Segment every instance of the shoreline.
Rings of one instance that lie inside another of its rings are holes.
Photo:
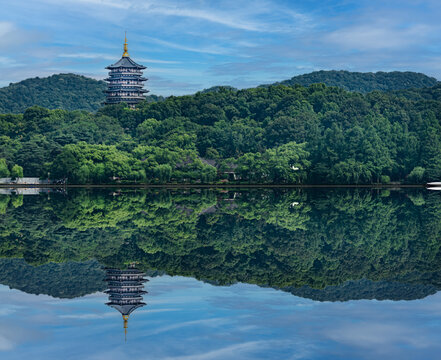
[[[329,184],[87,184],[83,185],[71,184],[62,185],[50,184],[0,184],[0,188],[71,188],[154,188],[362,188],[385,189],[416,188],[428,188],[425,184],[418,185],[416,184],[368,184],[364,185],[356,184],[343,185]]]

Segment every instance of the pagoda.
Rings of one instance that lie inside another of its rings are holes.
[[[123,318],[125,335],[127,338],[127,325],[130,314],[135,310],[146,305],[143,301],[142,295],[146,294],[147,292],[143,290],[144,286],[143,284],[148,280],[144,278],[146,274],[135,267],[135,265],[130,265],[127,269],[122,270],[111,268],[106,268],[106,281],[108,285],[108,290],[104,291],[109,295],[109,302],[105,304],[115,309],[121,313]]]
[[[134,108],[136,104],[145,99],[145,95],[143,95],[149,91],[143,89],[144,83],[147,79],[143,77],[143,71],[146,67],[135,62],[129,57],[128,50],[127,38],[125,35],[124,51],[121,59],[114,64],[106,67],[109,71],[109,77],[104,80],[108,83],[108,89],[105,91],[106,95],[106,100],[104,104],[109,105],[123,102],[127,103],[129,107]]]

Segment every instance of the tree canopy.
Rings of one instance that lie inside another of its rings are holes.
[[[122,104],[101,107],[95,114],[84,111],[50,110],[36,106],[28,108],[23,114],[0,114],[0,159],[3,173],[10,172],[14,165],[22,167],[24,176],[67,178],[69,183],[214,183],[218,182],[288,184],[348,184],[409,183],[420,184],[441,178],[441,87],[384,92],[376,91],[364,94],[318,84],[306,87],[298,85],[293,87],[281,85],[242,90],[220,87],[213,91],[169,98],[158,102],[144,101],[133,110]]]

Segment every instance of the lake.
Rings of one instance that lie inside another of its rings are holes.
[[[441,194],[423,189],[324,188],[318,189],[69,189],[65,190],[45,189],[10,194],[3,188],[0,203],[0,359],[197,359],[439,359],[441,348]]]

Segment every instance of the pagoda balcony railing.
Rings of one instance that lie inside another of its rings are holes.
[[[139,284],[135,285],[132,285],[123,287],[109,286],[108,290],[110,291],[121,292],[128,292],[139,291],[143,291],[144,285],[145,284]]]
[[[124,85],[142,85],[144,84],[140,81],[134,80],[128,80],[124,81],[118,80],[112,80],[109,85],[119,84]]]
[[[143,95],[149,91],[142,91],[142,89],[138,89],[140,90],[132,90],[128,92],[126,91],[118,90],[120,91],[106,90],[105,92],[107,97],[111,98],[112,97],[122,97],[145,96]],[[127,95],[127,93],[132,94],[134,95]],[[122,94],[123,92],[124,94],[124,95]]]
[[[128,292],[132,293],[136,292],[140,292],[144,291],[144,287],[145,286],[141,285],[137,287],[126,287],[122,288],[110,287],[106,292],[124,293]]]
[[[142,277],[130,278],[120,279],[122,278],[118,277],[112,276],[113,277],[108,277],[104,280],[109,283],[107,284],[110,286],[136,286],[145,282],[149,280]]]
[[[141,84],[138,85],[140,86],[128,84],[120,84],[116,85],[112,84],[109,84],[107,92],[108,91],[116,92],[120,91],[127,92],[139,91],[143,89],[143,85]]]
[[[143,95],[138,92],[113,92],[109,93],[109,96],[116,97],[136,97],[141,96]]]
[[[109,294],[110,297],[114,296],[119,297],[126,297],[131,298],[135,297],[140,296],[145,293],[148,293],[144,290],[140,290],[138,289],[134,291],[128,292],[130,291],[125,292],[119,291],[113,291],[113,289],[103,291],[108,294]]]
[[[140,96],[119,96],[107,97],[106,102],[116,102],[135,101],[141,101],[146,99],[146,97],[144,96],[138,95]]]
[[[116,86],[109,86],[109,89],[105,91],[108,92],[114,93],[121,92],[126,92],[124,93],[131,92],[138,92],[147,91],[142,88],[142,85],[137,87],[133,85],[125,85],[127,86],[122,85],[118,85]]]
[[[144,300],[142,296],[131,297],[127,296],[122,297],[114,296],[109,296],[109,301],[117,303],[122,303],[131,304],[138,303]]]
[[[116,283],[108,283],[109,289],[122,289],[120,288],[129,289],[127,288],[134,289],[142,289],[144,286],[145,285],[141,282],[133,282],[126,284],[125,282],[124,284]]]
[[[147,81],[147,78],[142,77],[142,75],[133,75],[129,74],[121,75],[115,75],[109,74],[111,75],[104,80],[108,81],[123,80],[130,80],[143,81]]]
[[[107,272],[105,273],[112,274],[116,273],[119,274],[144,274],[144,272],[136,268],[121,269],[111,268],[105,268],[103,269]]]
[[[146,279],[144,279],[145,274],[141,274],[139,275],[134,276],[120,275],[108,275],[105,280],[106,281],[115,281],[117,282],[122,281],[137,282],[142,281],[146,281]]]
[[[125,297],[130,296],[130,297],[144,295],[142,294],[147,294],[147,291],[138,289],[133,289],[125,291],[118,291],[115,289],[112,289],[104,291],[105,293],[110,295],[113,296]]]
[[[132,276],[122,275],[107,275],[105,281],[119,282],[121,281],[128,282],[130,285],[130,282],[135,282],[144,281],[147,279],[144,279],[145,274],[141,274],[141,275]]]
[[[143,72],[142,71],[128,68],[117,68],[119,69],[111,70],[109,73],[110,75],[115,74],[138,74],[142,75]]]
[[[138,298],[142,298],[142,295],[148,292],[142,291],[130,293],[125,293],[109,292],[105,292],[109,295],[109,299],[112,298],[124,298],[131,299]]]
[[[106,305],[112,306],[113,305],[117,305],[121,306],[126,305],[146,305],[142,300],[140,301],[127,302],[119,301],[111,301],[106,303]]]
[[[126,278],[128,277],[123,278],[115,276],[109,276],[104,280],[106,281],[110,284],[121,284],[128,285],[128,286],[137,284],[142,283],[148,281],[148,280],[142,277],[134,277]]]
[[[103,103],[106,104],[111,105],[121,103],[119,102],[124,102],[128,104],[132,104],[135,105],[142,101],[146,99],[145,97],[132,97],[130,98],[107,98],[105,102]]]

